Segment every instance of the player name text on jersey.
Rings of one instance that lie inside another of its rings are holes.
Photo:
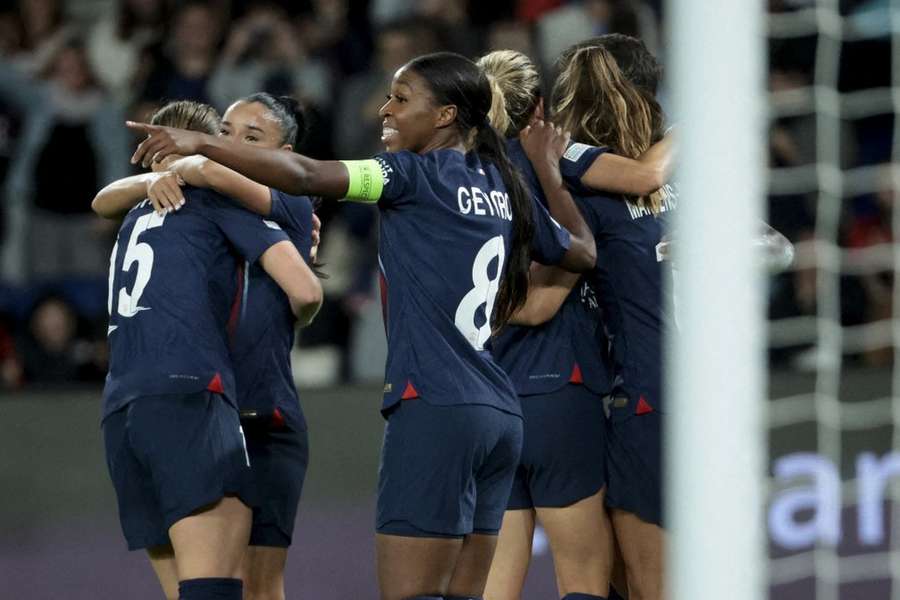
[[[471,214],[482,216],[492,216],[512,221],[512,214],[508,194],[494,189],[488,193],[477,187],[468,188],[461,185],[458,189],[458,204],[460,212],[465,215]]]

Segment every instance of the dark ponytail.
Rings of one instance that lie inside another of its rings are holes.
[[[529,271],[531,260],[531,242],[534,230],[531,196],[521,175],[508,158],[505,141],[492,126],[486,123],[477,129],[474,151],[483,158],[494,163],[499,170],[511,202],[513,213],[513,233],[505,271],[495,301],[492,316],[492,329],[495,333],[504,327],[518,308],[524,304],[527,296],[529,281]]]
[[[296,149],[307,133],[307,120],[305,110],[298,100],[290,96],[274,96],[265,92],[258,92],[242,98],[240,102],[262,104],[279,123],[282,133],[281,144],[288,144]]]
[[[512,316],[524,303],[527,297],[532,238],[534,229],[532,199],[524,180],[508,158],[505,141],[490,124],[488,118],[492,103],[491,85],[486,75],[475,63],[460,55],[447,52],[423,55],[407,63],[407,68],[419,74],[428,83],[437,105],[455,105],[457,109],[456,125],[463,140],[472,140],[472,150],[483,160],[494,164],[498,170],[510,199],[513,217],[513,233],[508,257],[491,316],[491,326],[494,333],[504,327]]]

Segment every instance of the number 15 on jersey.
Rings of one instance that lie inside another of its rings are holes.
[[[139,241],[139,237],[146,231],[153,228],[163,226],[166,215],[159,215],[155,211],[140,217],[136,220],[131,233],[122,263],[122,273],[128,273],[136,262],[137,270],[131,292],[127,290],[125,285],[121,285],[118,291],[116,312],[122,317],[129,318],[150,307],[140,306],[140,298],[151,278],[154,259],[154,251],[148,243]],[[109,315],[113,317],[113,301],[116,296],[115,289],[116,262],[118,251],[118,241],[113,248],[110,259],[108,305]]]

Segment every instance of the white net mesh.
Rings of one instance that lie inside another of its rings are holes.
[[[894,273],[900,264],[900,210],[891,210],[900,186],[900,119],[893,118],[900,108],[900,0],[841,1],[819,0],[807,2],[780,2],[768,18],[772,69],[770,107],[773,164],[770,174],[770,216],[777,228],[787,227],[798,251],[792,271],[777,278],[773,286],[770,335],[772,363],[770,422],[772,473],[769,510],[771,598],[779,599],[900,598],[900,418],[900,361],[893,360],[894,348],[900,347],[900,323],[892,307],[900,307],[900,282]]]

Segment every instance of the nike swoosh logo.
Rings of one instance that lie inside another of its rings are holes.
[[[108,326],[107,336],[108,335],[110,334],[118,328],[118,326],[112,326]]]

